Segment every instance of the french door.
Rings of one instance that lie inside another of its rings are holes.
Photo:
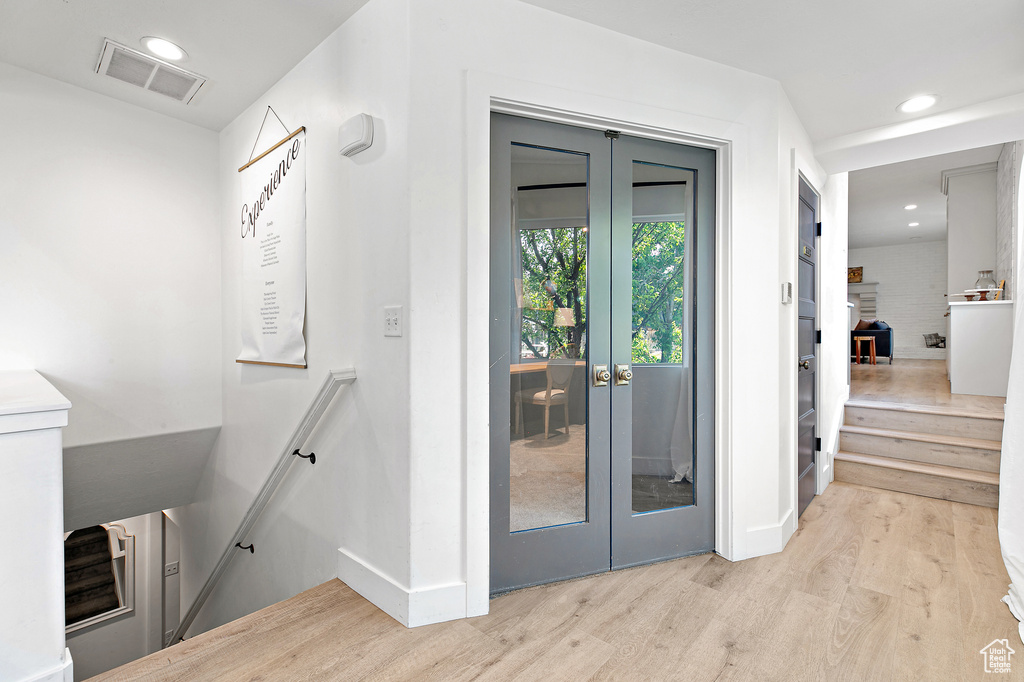
[[[491,483],[491,592],[495,592],[712,550],[714,542],[713,343],[715,153],[710,150],[494,114],[491,139],[490,363]]]

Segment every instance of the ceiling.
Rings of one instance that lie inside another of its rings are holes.
[[[946,237],[946,197],[941,190],[941,171],[993,162],[998,159],[1002,145],[995,145],[966,151],[929,157],[852,172],[849,176],[849,248],[858,248],[915,243],[919,241],[944,241]],[[917,204],[916,210],[905,210],[905,205]],[[909,222],[920,222],[918,227],[909,227]]]
[[[1024,22],[1024,3],[1017,0],[865,0],[853,2],[717,0],[630,0],[627,12],[621,0],[521,0],[531,4],[694,55],[779,80],[814,142],[907,120],[894,107],[914,94],[935,93],[941,96],[940,104],[919,117],[1024,92],[1024,44],[1019,35]],[[222,129],[369,0],[21,0],[0,0],[0,60],[38,73],[215,130]],[[164,37],[185,47],[190,57],[181,65],[210,79],[188,106],[94,73],[104,37],[135,48],[146,34]]]
[[[219,131],[261,96],[368,0],[141,0],[0,0],[0,61],[214,130]],[[144,52],[139,41],[146,35],[169,39],[187,50],[188,59],[178,64],[209,79],[188,105],[96,73],[96,67],[105,37]]]
[[[917,94],[939,94],[939,105],[915,116],[925,116],[1024,92],[1024,1],[1007,0],[859,0],[852,2],[725,0],[630,0],[627,12],[621,0],[522,0],[531,4],[684,52],[776,79],[781,83],[813,142],[908,120],[913,116],[896,112],[897,105]]]

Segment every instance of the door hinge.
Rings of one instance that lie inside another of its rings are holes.
[[[816,334],[815,343],[820,344],[822,343],[822,333],[820,329],[816,330]]]
[[[821,223],[820,221],[816,223],[816,236],[820,237],[821,235],[822,237],[822,221]]]
[[[603,132],[606,138],[614,140],[618,139],[620,135],[619,131],[610,130],[610,129]]]
[[[815,441],[815,450],[819,452],[821,451],[822,445],[821,438],[816,436]]]

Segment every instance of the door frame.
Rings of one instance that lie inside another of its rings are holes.
[[[489,557],[490,510],[489,505],[489,360],[490,146],[490,114],[496,112],[598,130],[612,129],[624,134],[716,150],[715,358],[715,551],[727,559],[734,558],[734,505],[731,495],[732,448],[729,437],[731,421],[731,298],[732,194],[732,145],[748,136],[744,127],[725,121],[572,91],[473,70],[467,73],[465,109],[467,192],[467,227],[463,258],[466,266],[464,348],[465,409],[464,472],[465,491],[464,566],[467,617],[488,612],[490,576]]]

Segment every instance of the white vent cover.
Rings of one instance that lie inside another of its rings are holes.
[[[148,90],[159,93],[188,104],[199,89],[207,81],[204,77],[142,53],[110,40],[106,39],[96,70],[97,72]]]

